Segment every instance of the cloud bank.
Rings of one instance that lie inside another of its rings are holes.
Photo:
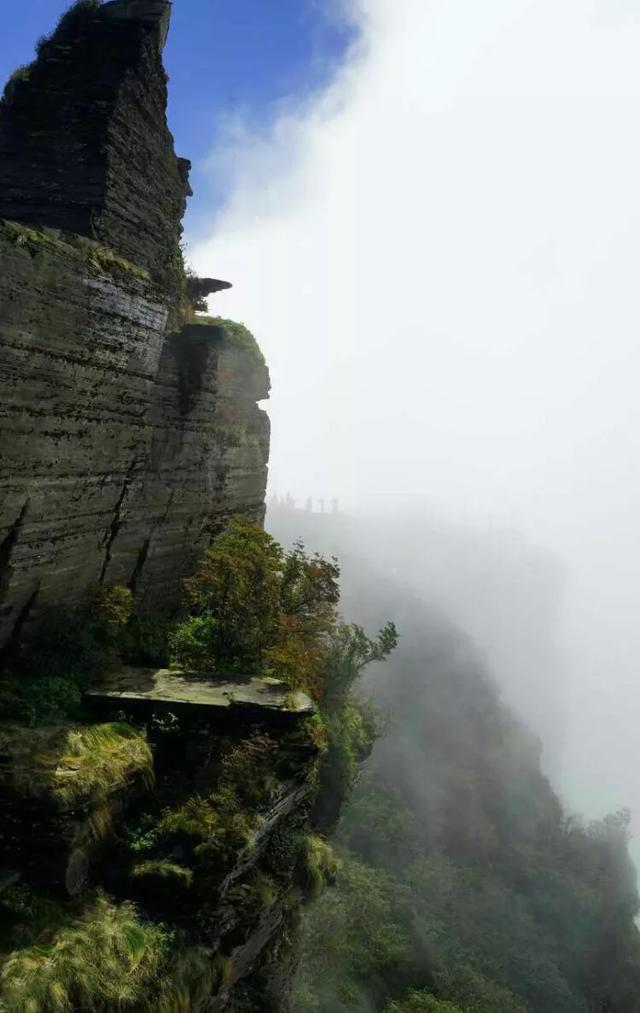
[[[571,660],[568,678],[572,731],[566,754],[565,785],[572,800],[594,812],[624,804],[640,809],[640,766],[635,728],[640,695],[640,633],[635,629],[640,608],[640,399],[640,306],[636,278],[640,256],[640,145],[636,124],[640,94],[640,2],[623,0],[353,0],[348,9],[359,25],[359,38],[329,86],[301,107],[293,98],[262,135],[235,122],[208,168],[226,181],[229,200],[191,256],[198,271],[232,280],[236,288],[216,298],[211,311],[242,320],[256,333],[270,364],[273,382],[272,489],[300,496],[337,496],[350,505],[392,504],[422,497],[450,516],[519,527],[561,556],[570,572],[564,632]]]

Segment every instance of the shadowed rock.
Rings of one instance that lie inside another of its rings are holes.
[[[161,55],[169,25],[171,5],[163,0],[116,0],[101,6],[89,2],[72,7],[53,34],[39,45],[36,62],[16,73],[0,105],[0,217],[57,228],[97,239],[167,284],[178,263],[181,221],[189,193],[188,174],[189,163],[176,157],[166,119],[167,89]]]
[[[204,312],[207,309],[206,298],[211,294],[232,288],[231,283],[225,281],[209,278],[197,278],[191,277],[187,279],[187,291],[188,297],[195,310]]]

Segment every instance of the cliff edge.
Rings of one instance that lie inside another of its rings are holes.
[[[188,162],[176,156],[166,117],[167,81],[161,58],[172,6],[164,0],[81,0],[65,14],[53,34],[39,43],[36,61],[13,74],[0,105],[0,383],[4,389],[0,417],[0,649],[17,640],[23,627],[52,605],[73,604],[93,585],[127,584],[145,606],[173,608],[182,582],[217,529],[233,513],[262,521],[269,439],[268,417],[256,403],[269,395],[269,375],[260,352],[245,329],[222,319],[197,317],[194,308],[221,283],[186,278],[179,244],[188,186]]]

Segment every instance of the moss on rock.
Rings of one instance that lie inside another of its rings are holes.
[[[251,359],[261,366],[265,366],[265,359],[256,339],[244,324],[218,316],[214,317],[200,314],[194,316],[190,322],[194,324],[217,328],[228,344],[247,353]]]

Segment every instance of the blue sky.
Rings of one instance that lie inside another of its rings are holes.
[[[192,181],[195,194],[191,202],[188,222],[195,233],[206,209],[208,215],[225,196],[213,177],[202,172],[202,163],[215,145],[219,123],[226,117],[240,115],[256,129],[267,129],[279,103],[291,96],[300,97],[312,92],[330,77],[350,40],[349,26],[337,16],[338,5],[332,0],[176,0],[165,60],[170,76],[170,121],[178,153],[194,162]],[[3,36],[0,54],[0,78],[4,82],[16,67],[31,60],[37,37],[50,31],[61,13],[70,5],[68,0],[3,0]]]

